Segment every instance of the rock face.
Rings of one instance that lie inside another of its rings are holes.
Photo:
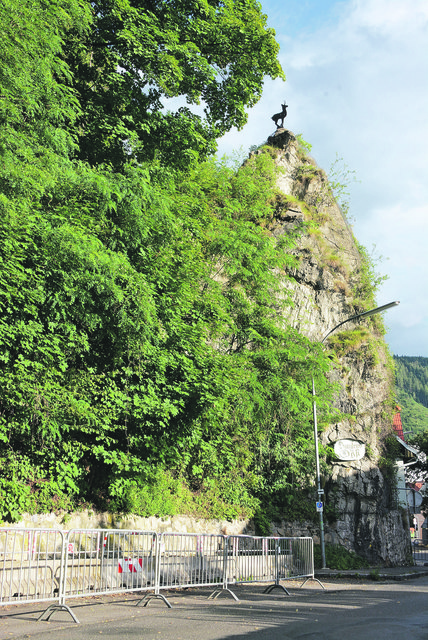
[[[350,416],[337,424],[332,424],[320,434],[321,442],[332,447],[338,441],[351,439],[351,455],[342,454],[330,464],[330,471],[325,480],[325,503],[336,516],[327,516],[325,524],[326,541],[341,544],[374,562],[396,565],[407,563],[411,551],[407,515],[398,508],[393,489],[393,484],[379,468],[382,452],[382,440],[392,427],[391,400],[392,368],[379,321],[374,317],[361,322],[353,344],[339,341],[336,350],[340,364],[334,367],[331,374],[340,387],[336,402],[337,408]],[[301,239],[297,255],[299,263],[293,275],[295,282],[292,288],[294,306],[290,313],[291,323],[310,339],[319,341],[339,323],[364,310],[360,305],[365,283],[364,261],[350,228],[331,194],[325,173],[317,167],[313,159],[305,155],[294,135],[287,130],[279,130],[267,142],[278,150],[277,161],[283,172],[277,183],[284,197],[279,203],[277,219],[272,230],[278,237],[303,221],[314,220],[318,229],[305,232]],[[317,535],[312,526],[283,524],[278,527],[278,533],[306,532]],[[359,326],[350,321],[337,332],[340,339],[341,331],[355,329]],[[363,457],[355,459],[357,449]]]

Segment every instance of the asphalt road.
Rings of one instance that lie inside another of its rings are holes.
[[[0,638],[11,640],[26,638],[37,640],[93,640],[102,638],[128,640],[267,640],[402,640],[407,637],[413,640],[428,640],[428,578],[424,577],[404,582],[342,581],[325,581],[325,592],[314,582],[301,589],[292,586],[289,597],[275,590],[271,595],[263,595],[263,586],[253,585],[233,587],[241,601],[237,602],[223,595],[215,600],[207,600],[208,590],[189,590],[167,594],[173,608],[169,610],[160,600],[152,601],[148,607],[136,606],[139,598],[135,594],[87,598],[68,602],[81,623],[76,625],[65,612],[59,612],[48,622],[37,622],[37,617],[48,605],[14,605],[0,609]]]

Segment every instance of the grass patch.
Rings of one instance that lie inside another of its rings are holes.
[[[329,569],[346,570],[368,568],[369,564],[367,560],[348,550],[344,547],[340,545],[331,545],[327,544],[325,549],[326,559],[326,564]],[[316,569],[320,569],[322,566],[321,550],[320,545],[314,545],[314,565]]]

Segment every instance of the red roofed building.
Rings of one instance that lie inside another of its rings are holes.
[[[401,418],[401,409],[397,404],[396,406],[397,412],[394,416],[393,421],[393,426],[396,434],[401,440],[405,441],[403,430],[403,428]]]

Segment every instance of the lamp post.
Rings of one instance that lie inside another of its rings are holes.
[[[322,569],[326,568],[325,547],[323,513],[323,504],[322,497],[325,491],[321,488],[320,465],[319,459],[318,438],[316,400],[314,377],[312,375],[313,416],[316,465],[316,474],[318,501],[317,502],[317,510],[319,514],[320,530],[320,541],[322,561]],[[322,344],[331,334],[345,323],[355,320],[359,320],[382,312],[399,304],[398,300],[390,303],[350,317],[339,323],[328,332],[321,341]]]

